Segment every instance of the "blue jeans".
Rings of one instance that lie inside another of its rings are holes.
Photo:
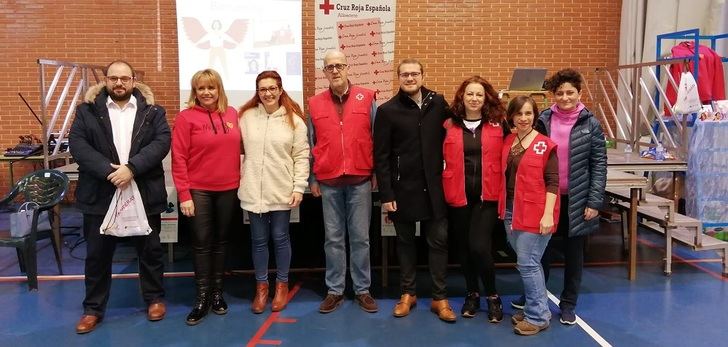
[[[367,181],[356,185],[350,185],[337,187],[320,184],[325,231],[326,275],[325,280],[329,294],[342,295],[344,291],[347,265],[345,239],[348,230],[350,251],[349,260],[355,295],[368,293],[371,282],[370,261],[369,229],[371,218],[371,182]]]
[[[515,251],[517,255],[517,267],[521,275],[524,288],[525,301],[524,312],[525,318],[529,323],[541,326],[550,321],[551,315],[548,304],[548,299],[541,259],[552,234],[545,235],[522,231],[512,229],[512,212],[506,209],[506,214],[504,222],[508,240],[511,246]]]
[[[289,231],[290,210],[274,211],[258,214],[249,212],[252,246],[252,254],[256,280],[260,282],[268,282],[268,270],[269,250],[268,241],[272,237],[274,247],[277,271],[276,278],[277,282],[282,282],[287,283],[291,259],[291,249]]]

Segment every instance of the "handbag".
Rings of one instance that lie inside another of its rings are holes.
[[[35,202],[25,202],[19,207],[18,211],[10,214],[10,231],[11,237],[24,237],[30,234],[32,230],[33,216],[35,211],[40,205]],[[37,226],[37,230],[50,230],[51,226],[48,211],[41,211],[38,217]]]
[[[700,99],[696,82],[691,72],[687,71],[681,74],[680,82],[677,94],[677,98],[672,112],[675,114],[685,115],[695,113],[701,110],[702,106]]]
[[[151,231],[138,187],[133,179],[125,188],[117,188],[100,228],[100,234],[119,237],[140,236],[150,235]]]

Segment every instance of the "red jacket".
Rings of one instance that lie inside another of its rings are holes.
[[[190,189],[195,189],[213,191],[225,191],[239,188],[240,179],[240,149],[241,137],[236,109],[229,107],[224,114],[212,113],[201,107],[196,106],[181,111],[176,117],[172,136],[172,174],[180,203],[191,199]]]
[[[512,218],[512,226],[513,230],[539,233],[540,227],[540,221],[543,215],[546,199],[546,187],[543,174],[551,151],[556,150],[556,144],[544,135],[538,134],[522,157],[516,173]],[[502,172],[503,182],[505,182],[505,172],[507,168],[507,161],[512,144],[516,138],[516,134],[510,134],[504,141],[502,149]],[[499,199],[499,213],[501,218],[505,218],[506,198],[506,184],[503,183]],[[553,214],[554,224],[553,231],[555,233],[559,217],[559,203],[560,197],[557,193]]]
[[[309,98],[309,110],[316,140],[311,151],[314,158],[313,172],[317,180],[333,179],[344,175],[371,176],[373,168],[373,150],[371,113],[375,95],[374,91],[352,85],[349,92],[348,98],[343,105],[343,113],[340,119],[329,89]]]
[[[697,84],[699,96],[702,103],[706,104],[714,100],[722,100],[726,98],[725,91],[723,68],[723,64],[719,55],[707,46],[699,45],[698,51],[699,55]],[[672,58],[693,57],[695,51],[693,42],[682,42],[671,49]],[[683,69],[683,64],[671,64],[668,71],[673,77],[677,85],[679,86]],[[666,89],[666,95],[671,104],[676,103],[677,93],[669,82]],[[694,61],[687,62],[688,70],[694,74]]]
[[[445,199],[449,206],[458,207],[467,205],[465,186],[463,128],[453,125],[452,120],[447,120],[444,124],[446,135],[443,145],[443,157],[446,164],[442,174],[442,179]],[[482,190],[481,201],[498,201],[502,183],[501,162],[501,151],[503,144],[503,130],[499,123],[483,122],[481,133],[481,163],[482,167],[481,182]]]

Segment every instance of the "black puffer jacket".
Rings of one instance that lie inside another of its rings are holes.
[[[569,148],[569,189],[568,193],[569,199],[568,213],[569,219],[569,236],[578,236],[590,234],[598,230],[599,226],[599,217],[586,221],[584,217],[584,212],[586,207],[601,209],[604,199],[607,169],[607,157],[603,130],[600,123],[589,110],[583,109],[580,114],[570,133]],[[536,130],[549,137],[552,109],[546,109],[540,115],[536,125]]]
[[[113,141],[112,129],[106,104],[108,95],[102,83],[90,88],[86,95],[85,102],[76,106],[76,114],[69,135],[69,146],[72,156],[79,166],[79,178],[76,190],[77,206],[84,214],[105,215],[117,188],[105,178],[114,170],[110,164],[119,164],[119,159]],[[166,112],[164,108],[154,104],[154,97],[148,86],[138,83],[132,94],[137,98],[137,111],[132,132],[133,136],[129,156],[128,165],[138,186],[147,215],[158,214],[165,210],[167,197],[162,161],[169,151],[171,142],[171,132],[166,119]]]

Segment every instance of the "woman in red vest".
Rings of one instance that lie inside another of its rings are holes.
[[[538,113],[535,101],[527,96],[518,96],[509,103],[507,110],[507,118],[510,126],[515,127],[516,133],[510,135],[505,139],[502,150],[502,166],[504,182],[499,198],[499,215],[504,219],[508,240],[517,255],[517,267],[521,275],[524,287],[525,303],[523,311],[513,314],[514,332],[521,335],[532,335],[548,328],[551,315],[548,305],[543,269],[540,260],[558,221],[559,199],[558,193],[559,183],[558,161],[556,153],[556,144],[533,129],[535,117]]]
[[[497,203],[502,180],[501,173],[501,151],[504,136],[510,132],[505,124],[505,111],[492,85],[480,76],[474,76],[462,82],[455,95],[451,108],[454,116],[445,122],[446,136],[443,146],[443,154],[445,165],[442,176],[445,199],[449,206],[448,213],[451,226],[457,237],[462,269],[465,277],[467,294],[461,310],[462,317],[473,318],[480,307],[480,291],[478,280],[482,281],[488,306],[488,320],[493,323],[501,322],[503,316],[501,300],[495,288],[495,271],[492,253],[492,237],[497,221]]]

